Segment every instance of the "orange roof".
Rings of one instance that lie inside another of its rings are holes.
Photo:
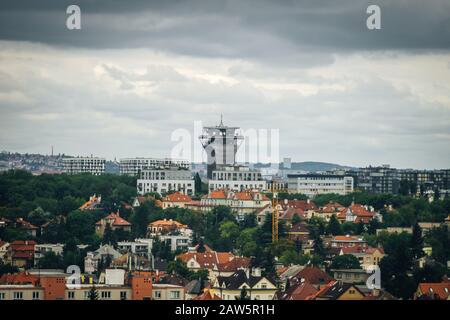
[[[100,225],[112,220],[111,225],[116,226],[131,226],[131,223],[120,217],[119,213],[111,213],[106,217],[102,219],[95,224]]]
[[[333,238],[333,241],[363,241],[357,237],[348,235],[338,235]]]
[[[177,256],[177,258],[186,263],[193,258],[200,266],[200,268],[211,269],[217,266],[225,263],[231,261],[234,257],[233,253],[227,252],[222,252],[208,251],[203,253],[193,252],[189,252],[183,253]]]
[[[160,219],[162,220],[157,220],[149,224],[149,227],[157,227],[168,228],[172,227],[178,229],[183,228],[187,228],[188,226],[181,223],[177,221],[170,219],[169,220],[165,219]]]
[[[305,211],[312,210],[317,210],[317,206],[316,205],[313,201],[307,200],[287,200],[287,204],[286,201],[280,201],[280,204],[285,211],[288,207],[296,208],[299,208]]]
[[[245,268],[250,266],[251,260],[250,258],[244,257],[234,257],[231,261],[227,261],[224,263],[222,263],[217,266],[220,271],[225,272],[234,272],[241,268]]]
[[[95,204],[100,203],[100,199],[102,198],[95,196],[97,195],[92,195],[89,200],[84,203],[79,209],[81,210],[92,209],[91,206]]]
[[[224,190],[218,190],[214,191],[211,191],[208,198],[213,199],[225,199],[227,198],[226,194]]]
[[[450,283],[448,282],[442,282],[440,283],[419,283],[419,288],[420,292],[424,295],[427,295],[432,297],[435,296],[439,297],[439,299],[443,300],[447,300],[450,294]]]
[[[200,295],[194,298],[193,300],[223,300],[220,297],[215,294],[212,294],[209,289],[205,289],[203,293]]]
[[[38,228],[29,222],[26,221],[21,218],[17,218],[16,222],[21,225],[22,228],[25,229],[30,230],[34,230],[38,229]]]
[[[31,284],[35,285],[39,282],[39,278],[24,271],[14,274],[5,274],[0,277],[0,284],[7,285],[27,284]]]
[[[303,279],[307,282],[314,285],[319,284],[323,284],[330,283],[328,282],[335,280],[324,271],[316,267],[305,267],[305,268],[298,272],[295,276],[295,278],[299,279]]]
[[[190,202],[193,200],[187,195],[185,195],[179,192],[175,192],[166,196],[163,200],[163,202]]]

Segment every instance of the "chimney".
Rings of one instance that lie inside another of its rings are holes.
[[[288,199],[284,199],[284,204],[287,205],[288,203]]]
[[[306,200],[307,204],[310,204],[310,199],[309,198]]]
[[[250,268],[247,268],[245,271],[247,279],[251,278],[250,277]]]
[[[257,267],[253,269],[253,276],[258,277],[262,276],[261,275],[261,268]]]

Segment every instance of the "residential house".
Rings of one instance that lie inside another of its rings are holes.
[[[348,208],[341,209],[337,215],[337,219],[341,222],[349,222],[369,224],[370,220],[375,219],[382,223],[382,215],[378,212],[375,211],[373,207],[365,205],[356,204],[352,203]]]
[[[300,200],[294,199],[292,200],[286,199],[279,201],[277,210],[282,213],[286,211],[291,208],[292,209],[297,209],[297,212],[300,212],[302,216],[306,218],[306,219],[310,219],[318,209],[316,205],[313,201],[309,199],[305,200]]]
[[[365,283],[369,276],[369,274],[363,269],[332,269],[333,275],[336,280],[347,283]]]
[[[228,206],[236,216],[237,220],[243,220],[247,214],[258,213],[261,209],[271,205],[271,200],[264,194],[257,190],[251,190],[236,192],[225,189],[216,190],[210,191],[208,195],[203,196],[199,205],[195,206],[196,209],[202,211],[209,211],[218,206]]]
[[[176,258],[186,263],[189,270],[196,271],[203,269],[209,270],[209,278],[214,279],[219,270],[218,266],[226,264],[236,257],[230,252],[216,252],[211,249],[206,245],[200,247],[198,244],[195,248],[185,253],[179,254]]]
[[[158,284],[153,284],[153,288],[152,299],[155,300],[185,300],[185,289],[183,286],[171,284],[166,284],[156,283]]]
[[[325,286],[319,291],[314,295],[308,298],[310,300],[363,300],[365,297],[364,293],[359,290],[354,284],[341,282],[339,281],[334,281]]]
[[[89,274],[93,273],[98,271],[99,265],[105,264],[107,268],[113,260],[118,258],[122,256],[120,252],[116,251],[111,245],[102,245],[100,248],[92,252],[88,252],[84,260],[84,271]]]
[[[177,207],[180,208],[185,208],[186,204],[188,204],[192,202],[191,196],[183,194],[179,192],[175,192],[175,193],[170,194],[163,198],[162,201],[162,208],[164,209]]]
[[[36,237],[37,233],[37,231],[39,228],[30,223],[31,222],[26,221],[22,218],[17,218],[14,224],[15,228],[17,228],[26,232],[28,236]]]
[[[177,221],[170,219],[161,219],[163,220],[158,220],[150,223],[147,228],[147,235],[150,237],[154,237],[163,235],[168,234],[175,234],[187,236],[192,236],[192,230],[188,228],[188,226],[181,223]]]
[[[309,296],[314,296],[319,290],[313,285],[306,281],[304,281],[295,284],[291,286],[284,292],[279,295],[278,299],[281,300],[307,300]]]
[[[367,241],[366,241],[361,238],[354,236],[347,235],[343,236],[334,236],[330,243],[331,248],[335,248],[354,247],[361,247],[365,248],[368,246]]]
[[[210,289],[205,289],[202,294],[194,298],[193,300],[197,300],[201,301],[201,300],[205,301],[214,300],[222,300],[220,297],[213,293],[212,293]]]
[[[101,196],[96,196],[96,194],[90,196],[88,201],[87,201],[81,206],[80,206],[79,210],[86,211],[90,211],[102,209],[101,204]]]
[[[104,233],[107,226],[109,226],[113,231],[118,230],[122,230],[126,232],[131,232],[131,223],[120,217],[120,214],[118,210],[117,213],[112,213],[107,216],[96,223],[96,232],[99,236],[103,236]]]
[[[336,202],[330,202],[316,211],[314,213],[314,217],[318,217],[327,220],[325,221],[329,221],[332,216],[332,215],[336,215],[342,210],[346,207]]]
[[[27,240],[17,240],[10,243],[8,250],[5,256],[5,260],[9,263],[20,268],[25,268],[34,265],[34,250],[36,243],[35,241]]]
[[[44,257],[46,253],[52,252],[56,255],[58,256],[62,256],[64,248],[64,244],[36,244],[34,248],[34,266],[39,266],[39,264],[40,260]]]
[[[360,263],[361,267],[365,270],[374,265],[378,266],[380,261],[385,255],[383,248],[366,247],[358,246],[352,246],[348,247],[344,247],[340,248],[340,255],[350,254],[356,257]]]
[[[450,281],[448,280],[438,283],[419,283],[418,287],[414,295],[414,299],[448,300],[450,300]]]
[[[2,241],[0,239],[0,261],[4,261],[4,259],[8,251],[8,249],[10,244],[8,242]]]
[[[241,291],[245,288],[247,292],[248,296],[251,300],[273,300],[277,290],[277,286],[275,280],[262,276],[259,269],[255,269],[254,272],[239,270],[230,276],[220,276],[216,278],[212,285],[211,292],[224,300],[235,300],[241,295]]]
[[[308,228],[306,224],[301,222],[296,224],[289,229],[288,228],[287,235],[288,239],[294,241],[298,241],[305,242],[309,240],[310,238],[310,233]]]
[[[299,283],[306,282],[314,286],[319,289],[331,282],[335,280],[324,271],[316,267],[307,266],[298,272],[298,273],[291,277],[290,282],[291,286]]]
[[[155,206],[163,208],[162,207],[162,201],[157,199],[153,196],[149,195],[143,195],[145,196],[140,195],[140,196],[135,197],[132,203],[132,207],[135,208],[136,208],[149,201],[153,201],[155,202]]]

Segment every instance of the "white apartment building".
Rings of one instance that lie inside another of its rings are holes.
[[[136,158],[126,158],[120,159],[119,168],[121,175],[138,176],[143,169],[156,168],[164,168],[177,167],[189,170],[190,168],[190,162],[186,160],[179,159],[163,158],[164,159],[156,158],[148,158],[138,157]]]
[[[184,235],[166,234],[168,235],[160,235],[159,238],[161,242],[164,242],[170,246],[172,252],[179,250],[187,250],[190,245],[191,247],[192,241],[192,236]]]
[[[353,177],[341,175],[323,174],[288,174],[288,189],[289,193],[299,193],[304,194],[309,197],[313,197],[317,195],[333,193],[341,195],[345,195],[354,191],[354,182]]]
[[[62,256],[64,248],[64,244],[37,244],[35,245],[34,254],[34,265],[37,266],[39,265],[39,261],[44,257],[46,253],[51,252],[52,252],[56,255]]]
[[[252,169],[248,167],[240,166],[222,166],[218,169],[212,171],[212,177],[209,181],[208,186],[210,191],[221,189],[225,189],[235,191],[237,192],[247,190],[254,190],[265,191],[267,188],[267,184],[265,180],[263,180],[260,170]]]
[[[130,253],[150,259],[152,256],[153,239],[135,239],[135,241],[122,241],[117,243],[117,249],[120,253],[124,254],[126,253]]]
[[[105,166],[106,160],[105,158],[93,157],[75,157],[71,158],[63,158],[63,171],[68,174],[74,174],[89,173],[93,175],[99,175],[104,174],[105,170]]]
[[[193,176],[191,171],[177,167],[171,167],[167,169],[143,169],[140,173],[139,178],[137,181],[137,193],[142,195],[153,192],[156,192],[160,194],[164,194],[173,191],[179,192],[186,195],[193,195],[195,192],[195,185]]]

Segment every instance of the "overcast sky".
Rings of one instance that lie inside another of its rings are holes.
[[[23,152],[49,153],[53,144],[56,153],[105,156],[109,159],[139,156],[169,157],[175,142],[171,141],[171,132],[180,128],[192,131],[196,120],[208,125],[217,125],[222,113],[226,124],[248,129],[279,129],[281,157],[290,156],[293,161],[319,161],[358,166],[389,164],[395,167],[422,168],[450,168],[450,0],[395,0],[263,1],[259,0],[213,1],[115,1],[1,0],[0,5],[0,150]],[[371,31],[366,28],[366,8],[370,3],[381,6],[381,30]],[[81,7],[82,30],[66,30],[67,6],[75,3]]]

